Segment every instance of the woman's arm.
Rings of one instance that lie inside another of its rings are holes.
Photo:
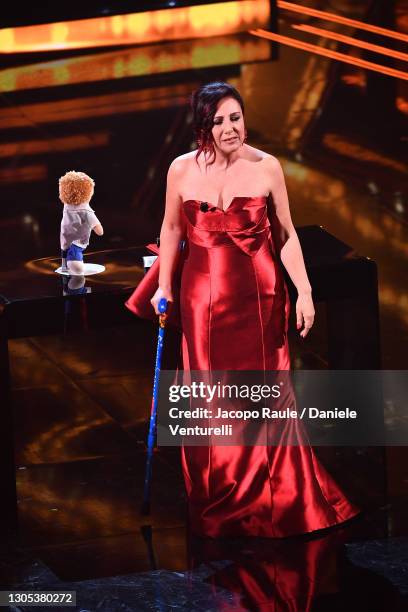
[[[300,333],[301,337],[305,337],[313,324],[315,313],[311,293],[311,286],[307,275],[300,243],[294,226],[291,217],[287,192],[283,171],[281,165],[275,157],[269,157],[265,159],[268,167],[268,175],[270,179],[270,188],[275,208],[276,216],[279,222],[281,236],[280,237],[282,246],[280,252],[280,258],[298,292],[298,297],[296,305],[297,326],[299,330],[304,324],[304,328]]]
[[[180,184],[183,178],[184,166],[185,161],[177,157],[171,164],[168,171],[167,177],[166,200],[165,211],[160,234],[160,256],[159,287],[151,301],[157,315],[158,313],[158,303],[163,296],[169,301],[173,301],[172,292],[172,279],[180,252],[179,246],[181,240],[185,235],[185,222],[182,213],[182,199],[179,190]]]

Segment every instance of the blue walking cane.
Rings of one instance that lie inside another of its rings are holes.
[[[159,330],[156,357],[154,377],[153,390],[149,428],[145,474],[142,510],[143,515],[150,515],[150,491],[152,470],[153,454],[156,434],[157,422],[157,410],[160,372],[163,347],[163,341],[167,315],[167,308],[168,304],[167,299],[163,298],[158,302],[159,318]]]

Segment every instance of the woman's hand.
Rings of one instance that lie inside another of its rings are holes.
[[[156,314],[158,315],[160,314],[158,308],[159,301],[163,298],[164,298],[169,302],[173,302],[173,299],[171,290],[169,289],[159,287],[150,301],[154,309]]]
[[[303,329],[300,333],[301,337],[305,338],[313,324],[314,320],[315,311],[312,298],[311,293],[300,293],[298,297],[296,304],[296,313],[297,327],[298,331],[303,325]]]

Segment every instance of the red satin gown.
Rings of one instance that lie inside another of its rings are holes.
[[[182,204],[187,223],[187,245],[182,262],[179,293],[179,310],[182,332],[183,367],[187,370],[290,370],[290,360],[287,338],[289,307],[288,293],[276,253],[268,211],[266,197],[235,197],[225,212],[209,203],[206,212],[198,200],[187,200]],[[348,500],[320,463],[309,445],[283,446],[188,446],[181,449],[182,466],[188,498],[190,525],[193,534],[215,537],[235,535],[282,537],[314,531],[343,522],[359,512]],[[149,271],[127,303],[127,307],[140,316],[147,316],[146,302],[157,288],[158,266]]]

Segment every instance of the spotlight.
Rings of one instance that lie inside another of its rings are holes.
[[[368,191],[369,191],[371,195],[376,196],[379,194],[379,189],[377,185],[374,181],[369,181],[367,184]]]
[[[402,194],[400,191],[396,191],[395,193],[394,191],[394,198],[393,200],[395,211],[401,214],[405,212],[405,208],[402,196]]]

